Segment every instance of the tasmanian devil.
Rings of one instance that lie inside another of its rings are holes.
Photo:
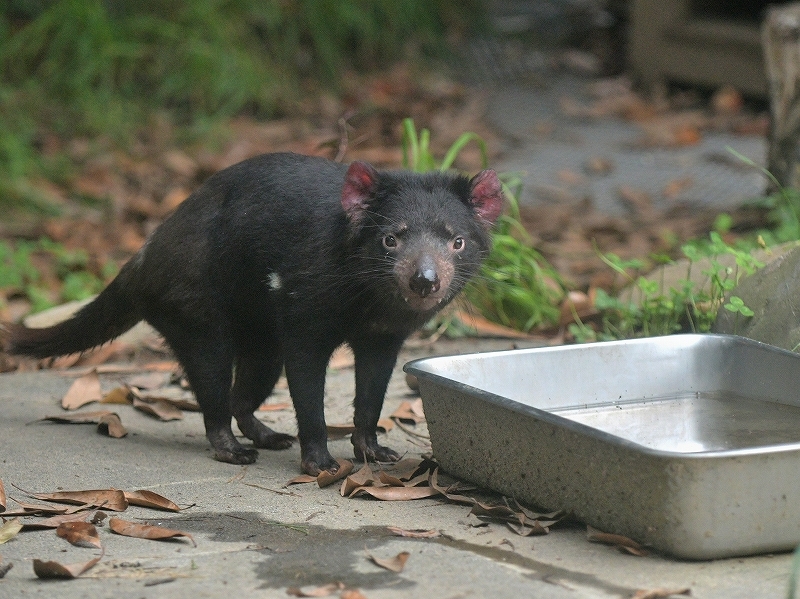
[[[376,428],[389,379],[403,341],[457,295],[471,276],[475,274],[490,245],[489,229],[503,208],[501,185],[494,170],[484,170],[472,178],[442,173],[418,174],[401,171],[378,171],[362,161],[344,165],[318,158],[279,152],[255,157],[216,173],[155,230],[146,243],[99,296],[62,324],[40,329],[8,324],[5,331],[7,349],[12,353],[42,358],[81,352],[114,338],[144,319],[163,335],[182,365],[203,413],[206,433],[218,460],[239,464],[253,463],[258,451],[241,445],[231,431],[231,416],[255,448],[282,449],[290,446],[294,437],[271,430],[253,415],[285,370],[297,418],[303,471],[312,475],[339,467],[328,451],[323,404],[326,367],[333,350],[347,342],[355,355],[354,454],[359,460],[396,461],[398,453],[377,443]]]

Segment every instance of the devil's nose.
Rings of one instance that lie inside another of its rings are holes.
[[[435,269],[429,267],[427,268],[419,268],[410,279],[409,286],[413,292],[423,298],[427,297],[431,293],[438,291],[440,287],[440,281]]]

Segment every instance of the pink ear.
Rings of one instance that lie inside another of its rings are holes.
[[[364,162],[356,161],[349,166],[343,185],[341,203],[346,213],[351,220],[358,220],[362,212],[368,205],[377,184],[378,172],[370,165]]]
[[[502,186],[495,171],[491,169],[487,169],[482,171],[472,178],[471,182],[471,190],[470,203],[480,219],[488,226],[494,223],[501,213],[503,208],[504,198],[502,190]]]

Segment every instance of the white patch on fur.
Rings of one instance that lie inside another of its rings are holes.
[[[269,274],[268,280],[268,284],[271,290],[279,290],[283,287],[283,282],[279,274],[275,272]]]

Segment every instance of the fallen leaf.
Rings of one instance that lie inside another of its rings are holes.
[[[263,404],[257,409],[260,411],[279,411],[291,409],[293,407],[291,403],[285,402],[280,403],[270,404]]]
[[[464,311],[457,311],[456,316],[460,322],[469,328],[474,330],[477,336],[516,339],[529,339],[532,337],[526,333],[494,323],[480,316]]]
[[[144,507],[174,512],[179,512],[181,508],[176,504],[170,500],[154,492],[147,490],[138,490],[134,491],[124,491],[124,495],[129,504]]]
[[[329,596],[343,589],[344,588],[344,584],[340,582],[329,583],[329,584],[317,587],[307,587],[303,588],[293,587],[287,588],[286,593],[291,596],[298,597],[324,597]]]
[[[387,529],[393,534],[397,536],[412,538],[433,538],[441,536],[438,530],[432,529],[428,530],[420,529],[408,530],[392,526],[388,526]]]
[[[131,387],[147,390],[157,389],[166,385],[169,380],[169,375],[163,372],[154,371],[130,377],[126,382]]]
[[[409,423],[417,424],[425,421],[425,418],[421,398],[411,401],[403,401],[393,413],[390,417],[394,419]]]
[[[189,394],[179,386],[169,386],[150,391],[146,390],[140,390],[134,387],[129,389],[132,396],[148,403],[165,403],[179,410],[201,412],[200,407],[195,398]]]
[[[89,411],[77,412],[69,414],[59,414],[46,416],[40,419],[42,421],[49,421],[63,423],[71,423],[75,424],[90,423],[94,424],[99,423],[102,417],[114,413],[107,410],[100,410],[98,411]]]
[[[389,418],[382,418],[378,420],[377,427],[378,432],[387,433],[394,428],[394,422]]]
[[[131,390],[127,387],[121,386],[113,389],[103,397],[100,403],[105,404],[112,404],[131,405]]]
[[[590,526],[587,526],[587,540],[613,545],[621,550],[637,556],[645,556],[647,553],[642,546],[635,541],[625,536],[616,534],[603,532]]]
[[[101,417],[98,423],[98,431],[101,433],[114,438],[121,438],[127,436],[127,431],[122,424],[119,416],[115,413],[110,413]]]
[[[306,474],[302,474],[291,479],[284,484],[284,488],[295,484],[303,484],[317,482],[317,478],[318,477]]]
[[[33,559],[33,568],[37,577],[43,579],[72,579],[77,577],[88,570],[99,562],[102,557],[102,555],[83,563],[63,565],[55,561],[44,561],[37,559]]]
[[[357,488],[370,484],[374,481],[374,475],[368,463],[365,463],[363,467],[354,474],[347,476],[342,485],[340,493],[343,497],[348,496]]]
[[[676,595],[691,595],[691,589],[687,587],[688,588],[674,589],[660,588],[648,590],[637,590],[631,598],[632,599],[664,599]]]
[[[81,521],[67,521],[61,523],[56,529],[57,536],[63,538],[73,545],[81,547],[93,547],[100,548],[102,547],[96,527],[92,523]]]
[[[694,179],[691,177],[684,177],[686,178],[677,179],[670,181],[662,190],[662,195],[668,199],[674,199],[682,193],[694,185]]]
[[[134,397],[133,402],[133,406],[139,410],[154,416],[163,421],[179,420],[183,418],[183,414],[180,410],[169,403],[161,400],[147,401]]]
[[[93,369],[88,373],[75,380],[62,399],[61,405],[64,409],[70,410],[76,409],[88,403],[101,401],[103,397],[100,383],[97,371]]]
[[[94,423],[98,425],[98,431],[103,434],[116,438],[120,438],[127,435],[127,431],[122,424],[118,414],[110,411],[88,411],[84,412],[78,412],[71,414],[64,414],[47,416],[41,419],[43,421],[49,421],[61,423],[81,424],[86,423]]]
[[[352,351],[348,345],[342,345],[335,350],[332,355],[329,362],[328,367],[335,370],[353,367],[355,363],[355,359]]]
[[[329,441],[339,439],[351,434],[355,431],[355,425],[351,423],[344,423],[340,424],[328,424],[326,428]]]
[[[5,512],[7,508],[7,500],[5,491],[4,486],[0,478],[0,512]]]
[[[117,518],[111,518],[109,521],[109,526],[112,531],[120,535],[137,538],[155,540],[161,540],[170,539],[178,537],[185,537],[189,539],[194,546],[197,546],[191,534],[159,526],[135,523]]]
[[[124,511],[128,508],[128,503],[123,492],[115,489],[108,489],[106,490],[64,491],[52,493],[27,493],[28,495],[37,499],[59,503],[75,504],[107,509],[113,511]]]
[[[381,567],[396,573],[402,572],[411,553],[403,551],[395,556],[396,557],[385,559],[376,557],[370,554],[367,556],[372,562]]]
[[[418,487],[369,486],[365,487],[360,487],[356,489],[347,496],[351,498],[366,494],[380,500],[387,501],[407,501],[432,497],[441,494],[437,490],[430,487]]]
[[[33,504],[17,500],[13,500],[23,509],[21,511],[7,512],[2,515],[6,517],[19,515],[24,516],[53,514],[64,514],[69,508],[62,506],[54,506],[43,504]]]
[[[316,478],[318,485],[321,488],[328,486],[333,483],[344,478],[351,473],[354,467],[353,462],[341,458],[337,460],[339,468],[335,474],[331,474],[326,470],[322,470]]]
[[[13,519],[5,522],[0,527],[0,544],[5,543],[13,538],[22,529],[22,525],[17,517]]]
[[[68,522],[89,522],[96,525],[102,523],[107,516],[104,512],[95,510],[94,512],[85,512],[67,513],[53,516],[43,520],[31,522],[26,522],[23,526],[23,530],[36,530],[53,528],[57,528],[61,525]]]

